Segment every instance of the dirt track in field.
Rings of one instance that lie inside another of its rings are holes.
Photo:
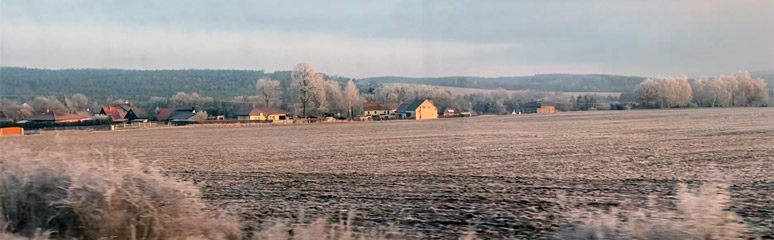
[[[451,238],[472,230],[482,238],[550,237],[563,219],[555,209],[557,193],[564,192],[568,198],[585,199],[577,204],[581,208],[625,207],[621,202],[643,202],[649,196],[668,196],[675,193],[674,183],[699,181],[724,177],[730,179],[734,210],[747,220],[772,229],[774,221],[774,108],[737,108],[646,111],[577,112],[548,115],[530,115],[431,120],[265,127],[221,127],[205,126],[109,132],[45,134],[11,139],[23,145],[46,146],[125,152],[137,158],[157,163],[173,175],[192,180],[201,186],[205,197],[214,206],[240,208],[245,221],[251,229],[272,218],[296,217],[302,208],[307,217],[325,216],[335,221],[351,209],[357,213],[356,230],[367,231],[386,227],[407,232],[416,237]]]

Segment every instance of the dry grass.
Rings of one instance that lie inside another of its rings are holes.
[[[656,207],[651,203],[628,210],[615,207],[607,210],[582,210],[572,208],[572,204],[565,202],[560,202],[564,213],[570,220],[569,224],[563,225],[558,234],[559,239],[674,239],[749,239],[752,231],[744,223],[743,219],[735,213],[729,210],[732,204],[727,184],[715,182],[704,184],[698,187],[689,188],[685,183],[677,185],[676,203],[676,209],[670,210],[665,207]],[[560,196],[556,199],[565,200],[564,196]]]
[[[198,188],[190,183],[177,181],[164,176],[156,169],[127,157],[122,157],[116,152],[99,153],[99,158],[81,157],[77,154],[52,153],[48,151],[36,153],[18,149],[16,145],[2,144],[0,150],[3,154],[0,160],[0,211],[4,225],[4,237],[13,234],[18,237],[43,238],[47,233],[53,238],[103,239],[236,239],[240,237],[239,224],[221,214],[209,211],[201,199]]]
[[[750,224],[765,229],[750,235],[754,237],[774,237],[774,174],[774,108],[720,108],[648,111],[578,112],[556,114],[407,121],[291,126],[202,128],[176,128],[107,132],[73,132],[0,139],[33,149],[43,149],[60,139],[59,146],[72,149],[106,149],[117,146],[142,162],[162,167],[165,173],[197,182],[203,197],[210,206],[225,206],[241,209],[240,217],[248,232],[259,231],[275,223],[273,219],[297,219],[298,209],[305,209],[309,219],[325,218],[328,228],[334,223],[339,224],[338,214],[353,209],[359,214],[352,228],[354,233],[368,232],[385,225],[394,227],[409,238],[457,238],[471,231],[481,238],[538,238],[555,235],[564,213],[552,207],[558,189],[566,191],[568,197],[584,196],[592,200],[575,207],[579,209],[618,207],[621,221],[637,211],[623,203],[631,198],[634,206],[650,195],[675,198],[675,183],[711,182],[703,173],[713,170],[732,177],[730,209]],[[670,204],[654,206],[653,211],[678,212],[676,198]]]

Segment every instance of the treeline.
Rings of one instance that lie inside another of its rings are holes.
[[[748,72],[742,71],[734,74],[719,76],[711,79],[705,78],[696,79],[691,82],[685,77],[680,78],[670,77],[649,78],[638,85],[635,92],[637,102],[644,108],[704,107],[724,107],[743,106],[748,107],[767,106],[769,102],[769,95],[770,91],[765,80],[761,78],[752,78]]]
[[[290,75],[291,71],[280,71],[269,73],[262,71],[238,70],[134,70],[112,69],[70,69],[56,70],[12,67],[0,67],[0,97],[12,99],[19,101],[26,101],[36,96],[70,96],[77,93],[85,94],[97,103],[104,104],[120,99],[130,99],[138,101],[144,101],[154,97],[161,97],[170,96],[180,92],[192,93],[193,92],[218,99],[231,99],[238,96],[253,95],[256,87],[256,79],[263,78],[279,80],[283,89],[289,88],[291,80]],[[341,84],[348,82],[349,78],[322,74],[324,79],[337,81]]]
[[[481,77],[452,77],[430,78],[384,77],[365,78],[361,80],[366,83],[398,83],[421,84],[441,86],[487,89],[493,89],[502,88],[508,90],[527,90],[550,91],[581,92],[622,92],[629,91],[635,87],[646,78],[640,77],[635,77],[611,75],[589,74],[591,75],[567,74],[539,74],[532,76],[487,78]]]

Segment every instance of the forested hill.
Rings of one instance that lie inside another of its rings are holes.
[[[96,100],[121,99],[129,99],[138,100],[147,99],[153,96],[169,97],[178,92],[196,92],[203,96],[213,97],[217,99],[228,99],[239,96],[255,95],[257,78],[270,78],[280,80],[283,88],[287,88],[290,84],[290,71],[280,71],[272,73],[266,73],[262,71],[236,70],[133,70],[111,69],[73,69],[55,70],[9,67],[1,67],[0,72],[0,97],[27,98],[36,96],[71,95],[79,92]],[[345,82],[346,78],[325,75],[325,79],[333,79]]]
[[[473,77],[452,77],[430,78],[384,77],[376,77],[362,79],[366,82],[383,83],[406,83],[458,87],[488,89],[503,88],[509,90],[518,90],[525,89],[555,91],[582,92],[623,92],[632,90],[638,84],[646,78],[640,77],[635,77],[611,75],[599,75],[595,74],[591,75],[563,74],[538,74],[540,75],[517,77],[501,77],[495,78]]]

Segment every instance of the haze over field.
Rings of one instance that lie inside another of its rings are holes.
[[[4,0],[0,4],[0,65],[45,68],[200,69],[287,70],[299,61],[313,61],[321,72],[359,78],[377,76],[402,76],[425,77],[450,76],[519,76],[543,73],[599,73],[645,77],[663,75],[696,77],[702,75],[712,76],[741,70],[770,70],[774,64],[774,1],[764,0],[730,1],[587,1],[565,2],[398,1],[380,2],[340,1],[333,2],[303,1],[242,2],[136,1],[69,1],[65,2]]]

